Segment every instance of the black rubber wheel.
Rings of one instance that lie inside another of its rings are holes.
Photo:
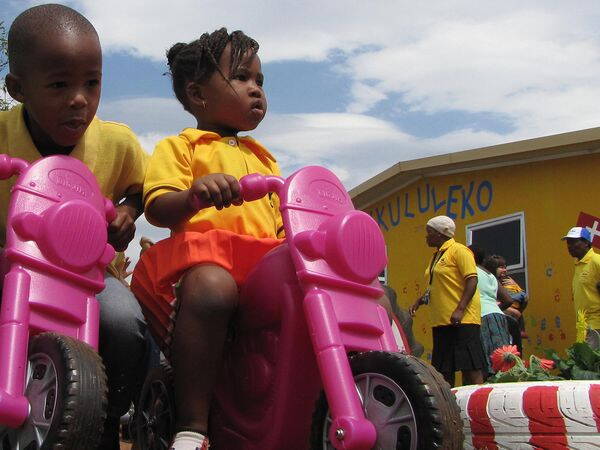
[[[135,448],[139,450],[167,450],[174,435],[175,427],[175,406],[173,388],[172,368],[167,364],[163,362],[160,367],[151,370],[145,380],[141,392],[139,401],[136,407],[134,423],[135,427]]]
[[[53,333],[44,333],[30,339],[27,374],[26,395],[30,404],[30,414],[26,421],[19,429],[0,428],[0,439],[4,450],[70,450],[93,449],[98,446],[106,416],[107,388],[105,373],[101,358],[89,345],[71,338]]]
[[[366,417],[373,422],[377,430],[377,441],[374,448],[380,450],[405,450],[462,449],[464,439],[459,408],[447,382],[443,378],[433,367],[413,356],[398,353],[380,352],[365,352],[353,356],[350,361],[356,385],[361,397]],[[335,449],[328,437],[331,420],[326,399],[323,394],[318,402],[313,418],[311,437],[311,450]]]

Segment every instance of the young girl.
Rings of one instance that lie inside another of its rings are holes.
[[[264,147],[250,137],[239,137],[237,132],[252,130],[263,120],[267,107],[257,43],[239,30],[230,34],[223,28],[188,44],[176,43],[167,54],[175,94],[185,109],[197,119],[197,127],[184,129],[180,134],[159,142],[149,164],[144,185],[145,216],[154,225],[171,228],[171,236],[146,250],[134,272],[132,287],[164,352],[171,360],[174,370],[174,385],[177,408],[177,432],[172,446],[173,450],[202,449],[208,448],[207,427],[212,391],[221,365],[223,348],[229,322],[238,305],[238,287],[249,271],[265,253],[280,243],[283,232],[276,195],[242,205],[238,179],[251,172],[280,175],[275,159]]]
[[[475,245],[468,246],[473,252],[477,268],[477,275],[478,277],[477,288],[480,294],[481,310],[481,339],[486,360],[486,366],[483,370],[485,379],[494,373],[491,363],[490,355],[498,348],[507,345],[511,345],[511,338],[508,331],[508,326],[507,319],[501,308],[510,305],[512,301],[507,291],[500,286],[495,274],[495,267],[491,266],[490,258],[486,256],[485,251]]]
[[[518,350],[523,356],[522,349],[522,339],[527,337],[525,330],[525,325],[523,313],[528,303],[528,298],[527,294],[512,277],[510,277],[507,271],[506,262],[505,258],[499,255],[493,255],[490,257],[497,265],[496,275],[500,283],[508,292],[513,301],[511,305],[504,312],[509,318],[509,331],[513,340],[513,344],[517,345]]]

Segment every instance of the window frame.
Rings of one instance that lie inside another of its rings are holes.
[[[507,265],[507,269],[508,273],[523,272],[527,288],[529,289],[529,281],[528,277],[527,250],[525,228],[525,213],[522,211],[513,213],[479,222],[468,224],[465,226],[466,234],[466,239],[467,245],[472,245],[473,231],[487,228],[491,226],[499,225],[517,220],[519,221],[520,240],[519,257],[520,260],[518,264]]]
[[[378,277],[379,282],[385,285],[389,284],[388,283],[388,266],[386,265],[383,270],[383,275],[379,274]]]

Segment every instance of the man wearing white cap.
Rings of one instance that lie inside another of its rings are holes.
[[[586,340],[593,349],[600,349],[600,255],[596,254],[592,248],[592,238],[589,229],[582,227],[574,227],[561,239],[566,241],[569,254],[576,258],[572,289],[576,315],[578,311],[584,312],[587,320],[588,328]]]
[[[409,310],[413,316],[421,304],[430,304],[430,315],[433,338],[432,365],[441,373],[451,386],[454,386],[455,371],[461,371],[463,376],[463,384],[481,384],[483,380],[482,370],[486,364],[480,333],[481,315],[480,297],[477,288],[477,270],[473,254],[467,247],[454,240],[455,222],[447,216],[437,216],[428,221],[426,227],[426,241],[428,246],[437,248],[437,252],[432,257],[425,273],[429,286],[425,294],[416,301]]]

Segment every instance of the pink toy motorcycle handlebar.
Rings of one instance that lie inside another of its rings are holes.
[[[253,201],[262,198],[270,192],[274,192],[279,193],[279,190],[285,185],[285,179],[277,176],[266,176],[255,173],[242,177],[239,181],[241,189],[242,197],[244,201]],[[195,195],[191,201],[194,209],[199,210],[211,206],[204,200]]]
[[[0,154],[0,179],[5,179],[9,178],[14,175],[22,173],[29,165],[27,162],[19,158],[12,158],[5,154]]]
[[[245,201],[251,201],[260,199],[270,192],[274,192],[279,194],[280,190],[285,184],[285,179],[277,176],[266,176],[255,173],[253,174],[247,175],[240,179],[240,183],[242,191],[242,196]]]

